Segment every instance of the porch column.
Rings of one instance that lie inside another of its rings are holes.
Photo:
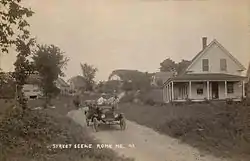
[[[208,101],[210,98],[210,94],[209,81],[207,81],[207,97]]]
[[[242,89],[243,87],[242,92],[243,92],[242,95],[244,99],[245,96],[245,84],[243,80],[242,82]]]
[[[191,81],[189,81],[189,99],[193,98],[192,97],[192,90]]]
[[[174,100],[174,85],[173,80],[171,84],[172,84],[172,91],[171,89],[172,95],[172,100]]]
[[[227,98],[227,81],[225,81],[225,98]]]
[[[168,99],[169,102],[170,100],[170,96],[169,91],[170,87],[169,89],[169,83],[167,86]]]
[[[169,87],[168,89],[169,86],[167,84],[166,88],[167,100],[168,103],[169,101]]]
[[[166,86],[163,86],[162,93],[163,98],[162,96],[163,99],[163,102],[166,102],[166,96],[165,92]]]

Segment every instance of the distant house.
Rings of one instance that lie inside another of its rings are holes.
[[[81,76],[77,76],[73,77],[70,79],[68,81],[70,87],[70,91],[74,93],[78,93],[83,91],[84,89],[85,91],[86,84],[84,78]]]
[[[242,72],[247,69],[224,48],[217,40],[213,40],[208,46],[207,43],[207,39],[205,36],[202,40],[202,51],[197,54],[193,59],[183,74],[169,79],[164,83],[163,96],[164,102],[184,101],[188,99],[195,101],[202,101],[206,99],[211,100],[224,100],[229,98],[235,100],[241,100],[241,98],[245,97],[245,93],[244,82],[247,78],[242,76]]]
[[[111,81],[121,81],[122,80],[121,77],[115,74],[113,75],[108,79]]]
[[[118,80],[122,82],[134,82],[144,80],[149,78],[150,76],[151,75],[137,70],[131,70],[123,69],[119,69],[121,70],[116,70],[111,73],[109,77],[109,80]]]
[[[128,89],[135,90],[145,89],[149,87],[150,87],[150,82],[151,74],[150,74],[146,72],[142,72],[137,70],[133,70],[119,69],[121,70],[117,70],[113,71],[109,77],[109,81],[110,80],[113,78],[118,78],[119,76],[119,80],[122,84],[123,87],[123,85],[128,87],[128,86],[131,86],[131,88],[129,87],[130,88]]]
[[[151,79],[151,86],[157,86],[155,87],[160,86],[162,86],[164,82],[165,82],[170,78],[174,77],[174,74],[176,73],[172,72],[158,72],[154,74]]]
[[[39,80],[40,78],[38,72],[33,72],[35,73],[30,74],[26,82],[26,84],[24,84],[23,89],[24,96],[29,99],[36,99],[40,97],[41,95],[42,97],[42,92],[39,86]]]
[[[66,95],[70,93],[70,85],[65,82],[62,78],[58,78],[55,83],[56,83],[57,88],[60,89],[60,93],[64,95]]]

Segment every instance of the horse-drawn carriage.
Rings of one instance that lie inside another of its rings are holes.
[[[118,112],[118,110],[114,108],[115,107],[110,104],[108,104],[98,105],[97,103],[93,103],[88,104],[89,109],[85,113],[86,117],[86,121],[87,125],[88,126],[92,125],[93,129],[97,132],[99,127],[101,124],[116,125],[120,125],[121,130],[125,130],[126,128],[126,121],[123,113]]]

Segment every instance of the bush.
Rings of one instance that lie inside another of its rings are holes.
[[[58,160],[62,161],[75,160],[103,161],[132,161],[129,159],[121,158],[116,155],[113,151],[109,150],[105,150],[99,151],[94,148],[85,150],[72,148],[70,149],[53,149],[48,145],[57,144],[68,144],[91,143],[96,144],[94,140],[88,135],[87,131],[80,126],[76,124],[70,119],[64,116],[59,114],[55,111],[28,111],[22,112],[17,108],[15,109],[9,109],[1,120],[0,125],[0,147],[1,151],[0,160],[3,161],[15,160],[22,161],[29,161],[33,160],[40,161],[53,161]]]
[[[153,99],[149,98],[147,100],[146,98],[145,104],[147,105],[154,106],[156,103]]]
[[[133,102],[134,98],[135,97],[131,94],[127,94],[129,95],[126,95],[122,98],[121,98],[120,102],[127,103],[129,103]]]
[[[230,104],[229,105],[233,104],[233,99],[231,98],[227,98],[226,100],[226,104]]]

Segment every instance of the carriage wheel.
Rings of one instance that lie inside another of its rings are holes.
[[[98,122],[97,118],[93,118],[93,128],[96,133],[98,130]]]
[[[120,120],[120,124],[121,130],[125,130],[126,128],[126,123],[125,118],[123,118]]]

